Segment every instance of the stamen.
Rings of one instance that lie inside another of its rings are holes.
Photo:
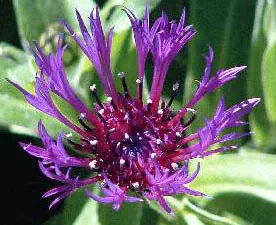
[[[83,126],[84,129],[88,131],[92,131],[92,128],[87,125],[84,121],[85,120],[82,120],[86,118],[86,114],[85,113],[81,113],[79,116],[79,120],[78,118],[79,123]]]
[[[73,136],[73,134],[71,133],[69,133],[64,136],[67,138],[69,138]]]
[[[119,162],[121,164],[119,165],[124,165],[125,164],[125,160],[121,158]]]
[[[129,137],[128,133],[126,133],[124,134],[125,138],[125,139],[129,139]]]
[[[178,93],[179,87],[179,83],[175,83],[173,86],[172,90],[173,88],[173,91],[171,97],[165,109],[167,109],[172,105],[173,101],[177,95]]]
[[[142,103],[142,99],[143,95],[142,97],[143,91],[143,84],[142,80],[138,78],[136,81],[136,82],[138,86],[138,98]]]
[[[161,109],[163,110],[164,109],[166,104],[164,99],[162,99],[161,102]]]
[[[89,166],[91,169],[95,169],[96,167],[97,160],[96,162],[96,160],[92,160],[89,164]]]
[[[126,75],[122,72],[121,72],[119,73],[118,74],[119,78],[121,79],[124,91],[125,97],[128,98],[130,97],[129,92],[126,81],[125,76]]]
[[[160,145],[164,142],[162,140],[158,139],[156,141],[157,145]]]
[[[96,86],[94,83],[91,87],[90,85],[90,89],[98,105],[103,108],[103,104],[102,104],[100,99],[99,98],[96,92]]]
[[[113,133],[115,130],[115,128],[113,128],[109,130],[109,133]]]
[[[104,112],[104,109],[102,109],[98,111],[100,115],[101,113],[101,116]]]
[[[78,149],[78,148],[82,148],[82,145],[79,144],[75,142],[68,138],[67,139],[68,143],[72,145],[74,147]]]
[[[107,99],[107,102],[110,102],[115,111],[116,109],[117,111],[117,107],[114,102],[112,98],[113,97],[107,97],[106,101]]]
[[[159,109],[157,113],[160,115],[164,114],[163,113],[163,110],[161,109]]]
[[[90,140],[89,143],[93,146],[97,145],[98,141],[96,140]]]
[[[149,98],[148,100],[147,98],[147,103],[148,111],[150,112],[152,104],[152,100]]]
[[[178,168],[178,164],[176,163],[171,163],[172,168],[175,170]]]
[[[135,189],[139,188],[139,182],[130,183],[132,184],[132,185]]]
[[[156,158],[157,154],[155,153],[151,153],[150,157],[153,159]]]
[[[189,108],[187,108],[187,111],[191,112],[193,114],[191,118],[183,125],[185,128],[189,126],[196,118],[197,111],[193,109]]]
[[[101,111],[104,109],[100,110],[97,112],[96,113],[100,120],[106,125],[107,125],[107,123],[103,117],[102,115],[104,111]]]

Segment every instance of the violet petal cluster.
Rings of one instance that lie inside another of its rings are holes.
[[[198,129],[196,133],[189,132],[189,127],[195,120],[197,112],[194,107],[204,96],[220,87],[230,80],[235,79],[245,66],[231,68],[218,71],[211,77],[211,69],[213,58],[213,49],[209,47],[209,55],[205,56],[206,66],[202,78],[192,98],[175,114],[172,104],[179,90],[179,83],[173,84],[171,98],[166,102],[161,99],[162,91],[169,67],[176,55],[183,47],[196,33],[192,25],[185,25],[185,10],[183,12],[179,22],[169,20],[165,12],[150,26],[149,13],[149,6],[147,5],[144,16],[141,21],[128,9],[124,9],[132,25],[137,51],[138,74],[130,74],[137,84],[137,90],[135,95],[130,92],[123,72],[119,73],[117,78],[113,75],[111,64],[111,57],[113,29],[105,36],[102,26],[98,7],[92,10],[89,19],[90,25],[88,30],[79,12],[76,13],[81,35],[80,37],[66,21],[61,21],[72,37],[91,62],[97,72],[106,96],[106,101],[102,101],[97,92],[97,88],[95,84],[90,85],[91,94],[96,101],[93,109],[86,106],[76,94],[70,85],[62,58],[66,49],[60,36],[56,52],[47,54],[36,44],[32,52],[39,71],[36,75],[35,82],[35,92],[31,93],[12,81],[8,81],[22,92],[27,102],[37,109],[57,119],[71,129],[73,133],[65,134],[61,132],[55,141],[48,133],[42,122],[38,122],[38,133],[42,141],[42,147],[26,143],[20,143],[23,149],[31,155],[38,158],[41,171],[49,178],[58,181],[61,185],[48,191],[43,197],[54,197],[51,207],[80,188],[91,186],[99,183],[103,196],[98,196],[86,189],[87,194],[91,199],[104,204],[112,204],[114,210],[118,210],[123,202],[140,202],[146,199],[157,201],[166,212],[173,213],[166,201],[165,197],[181,194],[203,197],[209,197],[198,191],[189,188],[189,184],[198,176],[200,168],[199,164],[194,172],[190,175],[188,166],[189,162],[195,158],[203,158],[207,156],[238,147],[224,143],[250,134],[233,132],[226,134],[224,129],[247,125],[240,119],[250,112],[258,103],[261,99],[253,98],[244,101],[227,109],[223,97],[220,101],[214,117],[205,121],[205,126]],[[146,59],[150,53],[153,57],[154,71],[149,98],[145,99],[143,92]],[[79,123],[75,123],[63,114],[54,103],[53,94],[62,99],[72,106],[79,115],[78,119]],[[115,85],[115,79],[120,79],[122,83],[123,93],[117,91]],[[75,151],[69,151],[64,145],[65,141]],[[74,173],[75,169],[85,172],[78,174]]]

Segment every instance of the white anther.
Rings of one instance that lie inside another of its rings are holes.
[[[129,137],[128,133],[125,133],[124,135],[125,139],[129,139]]]
[[[93,146],[97,145],[98,141],[96,140],[90,140],[89,143]]]
[[[98,112],[100,112],[98,113],[102,115],[104,113],[104,109],[100,109]]]
[[[113,128],[108,131],[111,132],[111,133],[115,131],[115,128]]]
[[[67,138],[69,138],[73,136],[73,134],[71,133],[69,133],[64,136]]]
[[[121,73],[118,73],[119,78],[121,78],[121,79],[125,77],[125,73],[123,72],[119,72]]]
[[[142,82],[140,79],[136,79],[136,83],[139,84]]]
[[[89,166],[91,169],[95,169],[96,167],[97,160],[96,162],[96,160],[92,160],[89,164]]]
[[[89,87],[91,91],[95,91],[96,89],[96,84],[94,84]]]
[[[82,119],[86,117],[86,114],[84,113],[80,113],[80,118],[82,118]]]
[[[148,99],[147,100],[147,104],[152,104],[152,100],[150,98]]]
[[[158,139],[157,138],[156,142],[158,145],[162,144],[162,140]]]
[[[139,182],[136,182],[132,183],[132,185],[135,189],[139,188]]]
[[[172,168],[175,170],[178,168],[178,164],[176,163],[171,163]]]
[[[157,154],[155,153],[151,153],[150,157],[153,159],[156,158]]]
[[[177,81],[173,86],[173,91],[176,91],[179,87],[179,83]]]
[[[140,137],[137,139],[141,140],[144,138]]]
[[[121,158],[119,162],[121,166],[122,165],[125,164],[125,160]]]
[[[112,97],[107,97],[106,101],[107,99],[107,102],[111,102],[112,101]]]
[[[176,136],[179,137],[181,137],[181,133],[180,132],[176,132]]]
[[[161,109],[159,109],[158,112],[158,114],[162,115],[163,114],[163,110]]]
[[[196,110],[195,110],[191,108],[187,108],[186,107],[187,111],[194,113],[196,113]]]

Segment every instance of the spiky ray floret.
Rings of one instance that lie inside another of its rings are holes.
[[[164,196],[172,196],[180,193],[197,196],[208,197],[203,193],[190,189],[187,185],[195,179],[199,172],[199,166],[189,175],[188,168],[189,161],[195,158],[200,158],[237,147],[228,145],[215,149],[211,147],[216,144],[239,138],[250,133],[233,133],[220,135],[227,128],[245,125],[240,119],[254,108],[260,100],[256,98],[249,99],[227,109],[222,97],[213,118],[205,121],[205,126],[194,133],[189,133],[189,127],[196,117],[196,112],[193,108],[199,100],[225,83],[237,77],[238,73],[243,70],[244,66],[218,71],[211,77],[211,67],[213,59],[213,50],[209,47],[209,55],[205,57],[206,67],[203,76],[193,97],[178,113],[172,113],[172,103],[178,92],[179,84],[173,84],[171,98],[167,103],[162,100],[160,105],[160,98],[168,68],[175,56],[196,32],[191,25],[185,27],[185,13],[184,11],[179,22],[169,21],[165,12],[149,27],[149,8],[147,4],[144,17],[140,22],[129,9],[124,9],[132,24],[137,51],[138,66],[137,89],[137,96],[132,96],[128,88],[124,73],[119,73],[117,78],[114,77],[111,68],[110,57],[113,33],[112,28],[105,39],[98,8],[94,9],[89,18],[92,36],[84,24],[80,13],[76,11],[82,38],[64,21],[61,21],[94,66],[97,71],[107,98],[104,102],[98,97],[96,85],[90,85],[90,91],[96,102],[93,109],[88,108],[76,95],[69,83],[62,59],[65,50],[60,37],[56,53],[46,55],[36,43],[32,53],[40,70],[35,79],[35,94],[30,93],[14,82],[8,81],[23,93],[28,103],[43,112],[57,119],[74,131],[74,136],[80,136],[79,141],[73,141],[73,133],[68,134],[60,133],[55,141],[47,132],[41,120],[38,124],[38,133],[43,143],[42,147],[24,143],[20,143],[23,149],[39,159],[39,167],[46,176],[64,184],[45,193],[43,197],[56,197],[49,207],[51,207],[78,189],[92,184],[99,183],[104,196],[97,196],[86,190],[87,195],[96,201],[107,204],[112,204],[114,209],[118,210],[123,202],[136,202],[141,201],[145,198],[157,201],[169,213],[173,212],[166,202]],[[154,74],[149,98],[145,100],[142,94],[144,79],[145,62],[149,53],[153,55],[154,69]],[[74,123],[61,113],[54,103],[51,92],[68,102],[79,114],[79,124]],[[65,139],[82,157],[68,153],[62,143]],[[80,168],[89,172],[89,176],[77,176],[70,172],[76,168]],[[114,79],[121,79],[123,90],[123,94],[116,91]]]

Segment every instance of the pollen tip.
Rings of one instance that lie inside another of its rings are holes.
[[[143,83],[142,82],[141,79],[137,78],[139,79],[136,79],[136,83],[139,84]]]
[[[157,139],[156,142],[158,145],[162,144],[163,143],[161,139]]]
[[[93,146],[97,145],[98,141],[96,140],[90,140],[89,143]]]
[[[125,139],[129,139],[129,134],[127,133],[124,134]]]
[[[111,133],[115,131],[115,128],[112,128],[108,131]]]
[[[153,159],[156,158],[157,154],[155,153],[151,153],[150,157]]]
[[[98,112],[100,112],[98,113],[102,115],[104,113],[104,109],[100,109]]]
[[[125,164],[125,160],[121,158],[119,162],[121,166],[122,165]]]
[[[173,91],[175,91],[179,89],[179,83],[177,81],[174,85],[173,83]]]
[[[124,78],[125,77],[125,73],[123,72],[119,72],[118,75],[120,79]]]
[[[89,166],[91,169],[95,169],[96,167],[97,160],[96,162],[96,160],[92,160],[89,164]]]
[[[176,132],[176,136],[178,137],[182,137],[180,132]]]
[[[86,117],[86,113],[80,113],[80,116],[79,114],[80,118],[84,119]]]
[[[187,111],[194,113],[196,113],[196,110],[195,110],[191,108],[187,108],[186,107]]]
[[[89,87],[91,91],[94,91],[92,92],[96,91],[96,84],[94,84]]]
[[[135,189],[139,188],[139,182],[130,183],[132,184],[132,185]]]
[[[150,98],[148,99],[147,100],[147,104],[152,104],[152,100]]]
[[[159,115],[162,115],[163,114],[163,110],[161,109],[159,109],[158,112]]]
[[[111,102],[112,101],[112,97],[107,97],[106,101],[107,99],[107,102]]]
[[[171,163],[172,168],[175,170],[178,168],[178,164],[176,163]]]
[[[69,133],[64,136],[67,138],[69,138],[73,136],[73,134],[71,133]]]

